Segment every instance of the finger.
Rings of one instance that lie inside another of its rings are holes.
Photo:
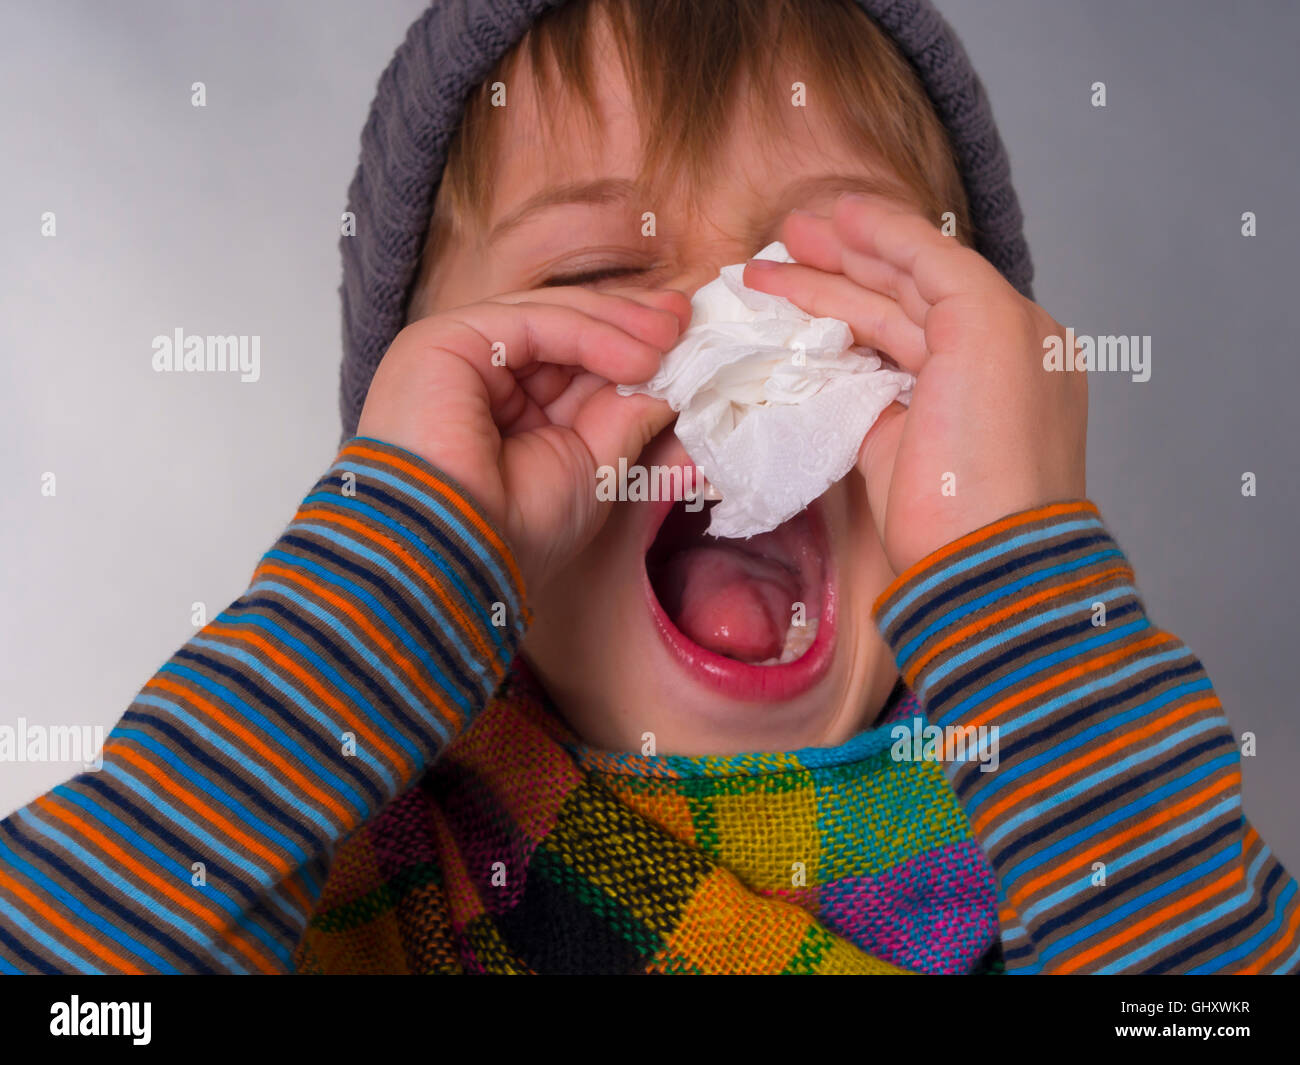
[[[832,210],[832,227],[849,249],[884,260],[913,279],[922,298],[931,305],[954,295],[1006,284],[994,267],[976,252],[943,233],[932,223],[918,214],[890,208],[889,203],[878,198],[853,195],[842,198]]]
[[[885,520],[896,455],[905,422],[906,408],[895,400],[882,412],[866,435],[860,448],[857,466],[865,481],[869,506],[880,534],[884,536]]]
[[[677,320],[679,332],[689,326],[691,314],[690,299],[683,293],[674,289],[656,289],[637,286],[612,286],[598,290],[573,285],[545,287],[492,297],[492,302],[512,303],[535,302],[568,306],[632,332],[647,320],[646,308],[671,315]]]
[[[545,415],[553,424],[571,427],[588,399],[609,382],[591,373],[580,373],[573,377],[564,391],[543,408]]]
[[[744,282],[747,286],[787,299],[812,316],[840,319],[849,325],[856,343],[880,350],[908,372],[916,374],[928,355],[924,329],[910,319],[896,300],[860,286],[857,282],[841,273],[828,273],[800,263],[791,264],[752,260],[745,268]]]
[[[545,408],[563,394],[580,371],[574,367],[537,362],[516,373],[516,380],[529,398],[541,408]]]
[[[422,342],[471,364],[484,382],[496,418],[520,387],[516,374],[531,370],[538,363],[585,369],[614,382],[632,384],[646,381],[657,369],[664,351],[675,341],[678,329],[676,315],[656,309],[641,307],[642,319],[630,323],[640,336],[568,306],[532,301],[516,303],[488,302],[466,306],[431,319],[427,333],[413,337],[412,343]]]
[[[583,404],[573,422],[573,429],[583,441],[598,466],[614,466],[622,456],[632,463],[651,440],[672,423],[676,415],[666,402],[642,395],[620,396],[612,384],[604,384]]]
[[[914,323],[922,327],[930,304],[921,297],[911,276],[884,260],[848,247],[836,231],[830,217],[792,215],[782,224],[783,241],[792,257],[797,261],[827,272],[844,273],[863,287],[896,300]]]

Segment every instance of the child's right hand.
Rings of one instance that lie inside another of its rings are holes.
[[[404,327],[387,351],[370,386],[356,433],[410,450],[459,483],[506,538],[530,589],[539,587],[593,539],[611,506],[595,498],[596,467],[616,464],[621,455],[633,463],[647,443],[674,419],[668,404],[642,395],[619,397],[614,385],[640,383],[650,378],[691,318],[690,302],[682,292],[639,288],[589,289],[570,286],[511,293],[432,315]]]

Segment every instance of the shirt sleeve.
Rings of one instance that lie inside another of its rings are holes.
[[[1011,515],[939,550],[901,575],[875,603],[875,618],[925,712],[912,735],[931,738],[997,876],[1006,971],[1021,973],[1268,973],[1295,971],[1300,964],[1300,915],[1295,884],[1242,813],[1240,752],[1204,666],[1181,640],[1153,625],[1139,596],[1130,566],[1091,502],[1073,500]]]
[[[417,456],[379,441],[356,437],[347,443],[257,568],[246,592],[174,654],[144,686],[105,742],[101,766],[72,778],[0,822],[0,973],[283,972],[315,902],[334,846],[410,786],[487,702],[513,657],[528,620],[522,578],[503,540],[458,487]]]

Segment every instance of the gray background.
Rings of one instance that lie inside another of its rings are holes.
[[[0,439],[7,459],[0,501],[0,641],[5,661],[0,720],[110,726],[156,667],[191,635],[191,603],[205,601],[210,617],[241,593],[254,566],[334,452],[339,335],[337,227],[374,83],[423,0],[304,2],[7,2],[0,12],[0,198],[5,246],[0,272]],[[1297,303],[1297,143],[1294,61],[1300,42],[1300,7],[1290,3],[949,0],[941,3],[985,81],[1010,152],[1037,267],[1038,301],[1078,333],[1152,335],[1152,380],[1094,374],[1089,453],[1090,491],[1132,561],[1154,620],[1184,638],[1206,663],[1235,730],[1258,734],[1258,756],[1245,762],[1247,812],[1287,865],[1300,870],[1298,703],[1294,693],[1297,578],[1293,548],[1300,510],[1295,471],[1300,376],[1289,326]],[[180,326],[192,334],[260,334],[262,380],[152,372],[151,338]],[[68,766],[0,764],[0,813],[15,808],[70,774]],[[1090,107],[1090,84],[1107,83],[1108,107]],[[40,215],[56,211],[58,237],[40,237]],[[1258,474],[1259,496],[1241,497],[1242,471]],[[1259,236],[1240,236],[1240,215],[1257,212]],[[208,107],[191,107],[190,84],[206,82]],[[57,497],[39,495],[43,472],[57,473]]]

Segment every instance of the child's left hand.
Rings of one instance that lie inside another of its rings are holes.
[[[1086,372],[1049,372],[1043,367],[1044,338],[1064,330],[1044,309],[1020,295],[985,258],[894,201],[847,195],[836,203],[829,217],[800,212],[787,217],[780,237],[797,262],[788,264],[751,260],[744,273],[745,285],[784,297],[814,316],[838,318],[848,323],[858,344],[873,347],[918,378],[909,408],[892,404],[864,440],[858,463],[887,560],[898,574],[940,547],[1006,515],[1052,502],[1085,498]]]

